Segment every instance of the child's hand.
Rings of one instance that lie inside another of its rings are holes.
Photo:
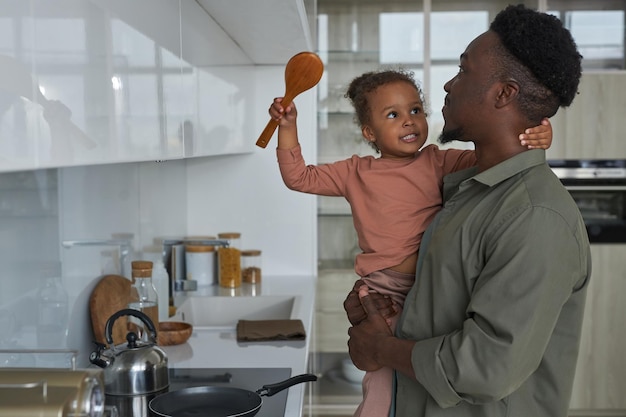
[[[283,108],[281,104],[283,97],[276,97],[270,106],[269,111],[270,117],[277,122],[281,126],[289,126],[294,125],[297,117],[297,110],[295,105],[293,102],[286,107],[288,108]]]
[[[552,142],[552,129],[551,124],[548,118],[543,118],[540,125],[531,128],[527,128],[523,133],[519,135],[519,139],[522,146],[525,146],[529,149],[548,149]]]

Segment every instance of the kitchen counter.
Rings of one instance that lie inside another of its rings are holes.
[[[223,328],[215,329],[205,328],[195,329],[188,342],[180,345],[163,347],[169,357],[169,368],[292,368],[291,376],[307,373],[309,351],[313,334],[312,328],[315,300],[316,277],[263,277],[262,283],[253,288],[256,296],[277,295],[293,295],[300,296],[294,306],[291,318],[302,320],[307,336],[305,341],[292,341],[241,343],[236,342],[236,328]],[[289,387],[285,412],[286,417],[301,417],[305,388],[307,383]],[[212,287],[203,293],[197,293],[193,295],[225,295],[225,290],[218,287]],[[237,295],[251,295],[252,286],[243,286],[237,290]],[[280,381],[266,381],[267,385]]]

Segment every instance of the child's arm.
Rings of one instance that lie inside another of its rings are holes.
[[[283,97],[277,97],[274,100],[269,109],[270,117],[278,122],[279,126],[278,131],[278,143],[277,147],[280,149],[290,149],[296,147],[299,143],[297,133],[297,125],[296,121],[297,117],[297,110],[295,105],[293,102],[284,109],[281,104]]]
[[[529,149],[534,149],[538,148],[543,149],[548,149],[552,142],[552,129],[551,124],[548,118],[543,118],[540,125],[526,129],[523,133],[519,135],[519,139],[522,146],[525,146]]]

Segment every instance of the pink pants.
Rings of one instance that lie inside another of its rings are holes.
[[[354,417],[383,417],[388,416],[389,410],[391,403],[393,369],[384,367],[376,371],[368,372],[364,376],[362,384],[363,395],[363,399],[355,412]],[[414,283],[415,276],[412,274],[406,274],[386,269],[381,271],[377,271],[362,279],[370,288],[382,294],[389,295],[393,301],[398,312],[395,316],[391,318],[391,331],[395,332],[396,325],[400,316],[406,295]]]

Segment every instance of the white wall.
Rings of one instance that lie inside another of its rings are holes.
[[[291,192],[283,185],[276,162],[274,146],[250,154],[171,161],[119,164],[0,174],[5,211],[0,212],[0,233],[5,250],[0,256],[3,267],[0,280],[0,349],[33,349],[43,347],[37,338],[38,302],[37,293],[51,264],[62,270],[62,282],[68,298],[68,333],[55,348],[79,349],[79,365],[86,366],[88,355],[93,348],[88,306],[90,291],[104,273],[119,273],[116,264],[105,264],[106,254],[117,248],[104,246],[79,246],[65,248],[59,243],[69,240],[109,239],[113,233],[133,233],[136,251],[153,244],[154,238],[237,231],[242,232],[242,246],[263,250],[263,277],[269,280],[274,275],[315,275],[317,258],[315,197]],[[314,95],[311,91],[311,97],[300,100],[303,126],[308,132],[315,132]],[[22,354],[16,359],[0,352],[0,359],[12,362],[5,365],[38,366],[47,365],[38,358]],[[249,122],[260,132],[266,123],[264,110]],[[34,178],[52,178],[45,187],[37,188]],[[313,146],[309,145],[305,149],[308,160],[313,160]],[[54,358],[56,366],[62,366],[66,356]],[[275,69],[263,70],[263,76],[269,78]],[[258,105],[265,110],[267,103]]]
[[[262,249],[264,274],[279,275],[314,275],[317,270],[317,244],[316,197],[290,191],[283,184],[276,159],[277,132],[265,148],[256,147],[252,154],[193,159],[187,160],[187,183],[188,235],[203,235],[234,231],[242,233],[242,249]],[[245,122],[257,127],[246,140],[254,143],[269,120],[268,109],[273,98],[284,94],[283,67],[262,66],[256,68],[254,85],[258,105]],[[298,125],[305,161],[314,164],[316,152],[316,90],[310,90],[303,93],[294,100],[298,108]]]
[[[264,280],[274,275],[313,275],[317,269],[315,198],[288,192],[280,179],[273,149],[257,149],[253,144],[267,122],[270,99],[283,93],[283,58],[303,50],[309,34],[298,18],[282,42],[247,45],[273,65],[257,66],[235,40],[194,1],[9,0],[0,11],[0,27],[5,35],[0,45],[0,168],[0,281],[0,366],[29,366],[65,362],[65,356],[46,361],[40,356],[7,354],[6,350],[23,352],[52,344],[58,349],[79,349],[79,365],[86,366],[92,340],[87,299],[102,274],[119,273],[117,248],[107,245],[63,247],[61,241],[110,239],[114,233],[131,233],[136,252],[153,245],[155,238],[240,231],[244,246],[263,250]],[[66,330],[54,340],[41,341],[39,292],[46,276],[60,275],[66,302],[64,317],[58,320]],[[314,91],[299,97],[306,158],[314,163],[316,122]],[[236,29],[252,27],[259,22],[258,16],[237,10]],[[301,14],[298,1],[287,0],[280,13],[270,17],[279,20],[287,13]],[[192,141],[187,130],[181,132],[181,125],[193,125]],[[263,21],[268,34],[279,26]],[[231,6],[222,6],[225,18],[234,12]],[[146,6],[151,10],[150,20],[145,19]],[[191,160],[181,160],[182,156],[198,156]]]
[[[242,232],[242,246],[263,250],[264,279],[271,279],[272,275],[315,275],[317,252],[316,197],[290,192],[282,183],[276,162],[274,137],[266,149],[257,148],[253,153],[182,160],[89,166],[0,174],[0,234],[4,250],[0,255],[3,270],[0,277],[0,349],[33,349],[43,347],[37,336],[38,305],[37,292],[45,276],[51,274],[50,265],[62,271],[62,282],[68,298],[68,331],[55,347],[79,350],[78,364],[86,367],[88,355],[93,348],[88,308],[89,293],[103,274],[119,272],[114,264],[105,264],[109,252],[117,248],[104,246],[78,246],[65,249],[60,242],[70,240],[109,239],[113,233],[132,233],[137,252],[153,244],[155,238],[236,231]],[[267,109],[274,96],[283,95],[283,68],[267,66],[251,71],[259,103],[246,115],[247,131],[261,133],[268,119]],[[301,134],[306,160],[313,162],[315,157],[316,135],[315,91],[311,90],[295,100],[299,106]],[[36,366],[62,366],[67,357],[61,355],[46,363],[41,357],[23,354],[17,358],[0,352],[0,361],[8,361],[7,365]],[[256,142],[258,133],[251,137],[243,137],[236,140]]]

